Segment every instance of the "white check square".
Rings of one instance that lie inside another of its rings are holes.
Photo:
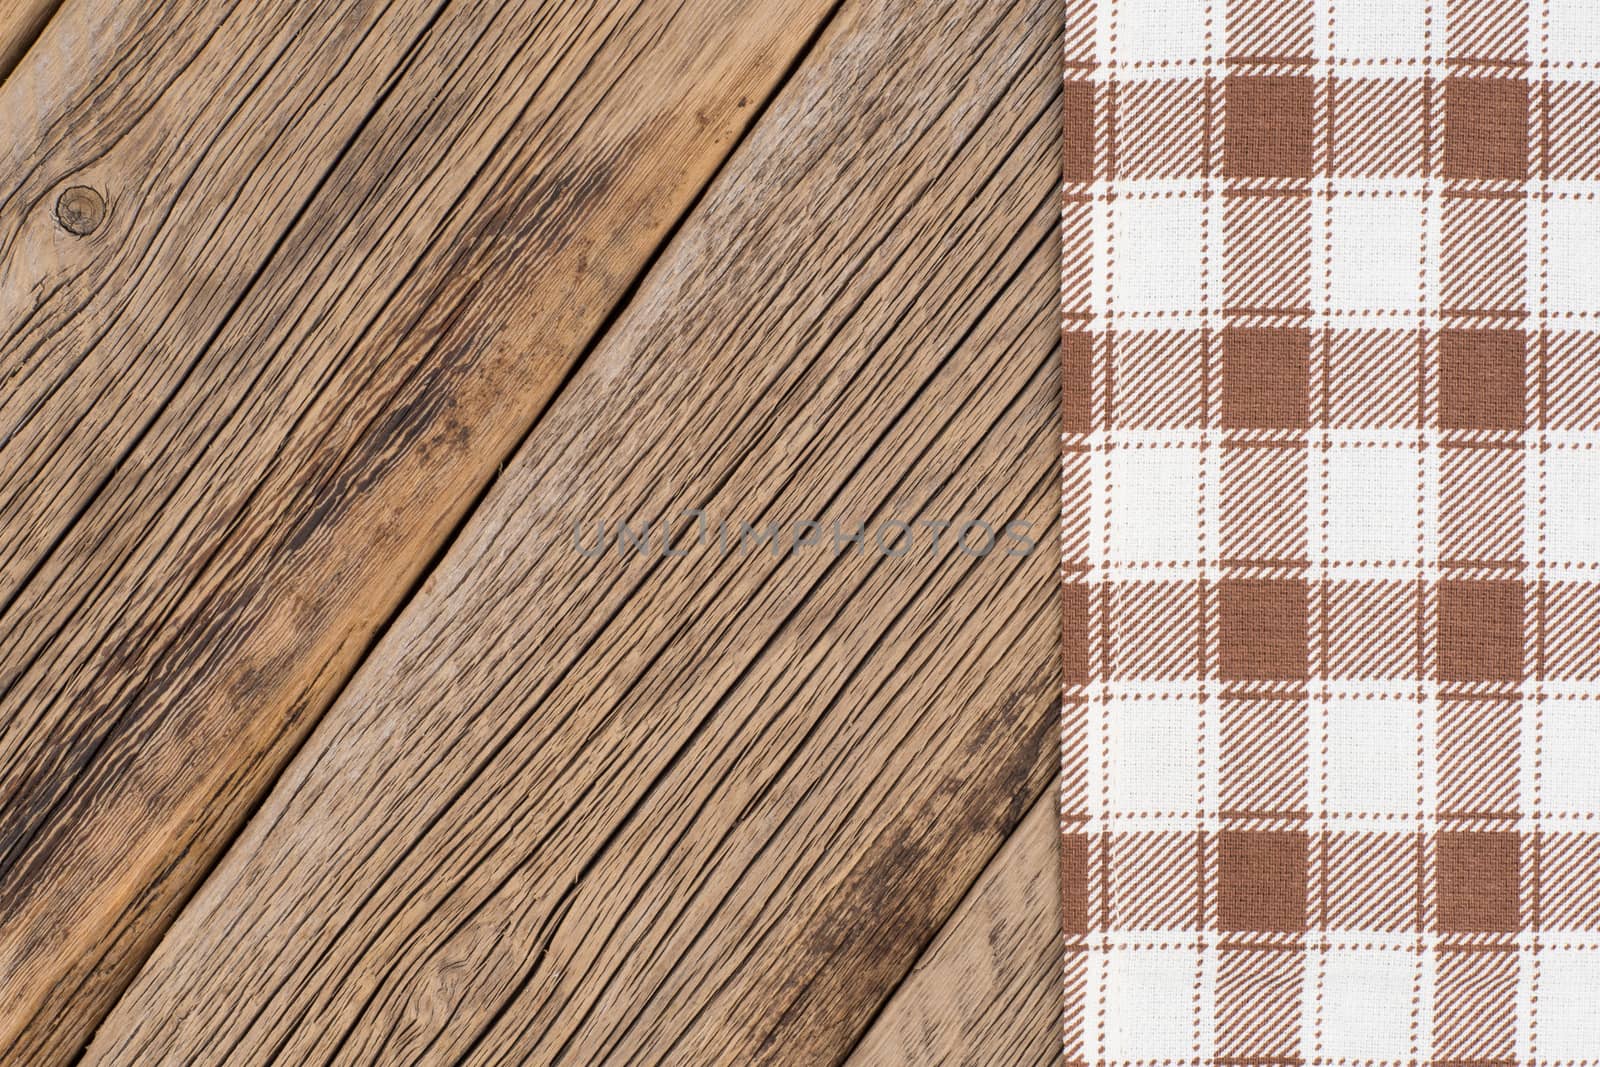
[[[1546,700],[1543,705],[1540,774],[1541,807],[1548,813],[1600,817],[1600,700],[1560,698]]]
[[[1121,313],[1145,314],[1202,311],[1203,247],[1203,213],[1201,200],[1193,195],[1119,200],[1114,204],[1113,288],[1114,310]]]
[[[1198,768],[1200,705],[1196,699],[1177,697],[1164,699],[1119,700],[1108,708],[1109,790],[1111,808],[1118,813],[1191,813],[1198,807]]]
[[[1325,533],[1329,560],[1338,563],[1404,562],[1415,558],[1418,551],[1418,509],[1420,466],[1416,452],[1393,445],[1350,444],[1333,446],[1327,457],[1327,509]]]
[[[1427,55],[1427,26],[1429,5],[1423,0],[1330,0],[1328,22],[1332,32],[1332,58],[1371,61],[1422,61]]]
[[[1414,1042],[1412,1030],[1418,963],[1413,952],[1367,949],[1334,949],[1325,953],[1320,995],[1321,1035],[1320,1062],[1356,1063],[1374,1060],[1397,1064],[1412,1061]],[[1422,1033],[1427,1033],[1427,1021],[1422,1021]]]
[[[1200,449],[1179,444],[1167,447],[1118,447],[1111,454],[1111,533],[1110,560],[1113,564],[1158,564],[1191,563],[1198,558],[1200,551]]]
[[[1135,949],[1110,952],[1106,961],[1106,1059],[1111,1062],[1126,1061],[1154,1062],[1190,1060],[1196,1036],[1195,985],[1200,963],[1195,951],[1179,949]]]
[[[1578,63],[1593,64],[1600,55],[1600,22],[1593,0],[1548,0],[1547,15],[1549,60],[1556,63]]]
[[[1547,561],[1557,564],[1582,563],[1592,564],[1600,560],[1600,450],[1581,448],[1552,448],[1543,455],[1545,486],[1544,514],[1545,526],[1543,533]]]
[[[1417,786],[1417,722],[1415,712],[1405,703],[1391,700],[1350,698],[1331,700],[1327,708],[1326,797],[1330,814],[1368,814],[1401,815],[1415,813],[1419,802]]]
[[[1399,195],[1335,197],[1330,209],[1332,258],[1329,286],[1330,305],[1334,311],[1346,313],[1416,311],[1421,297],[1422,205],[1418,197]]]
[[[1178,60],[1199,60],[1205,58],[1207,38],[1207,5],[1201,0],[1117,0],[1116,4],[1101,4],[1102,17],[1111,24],[1102,28],[1102,55],[1109,59],[1114,35],[1114,56],[1119,63],[1160,63]],[[1212,48],[1219,55],[1221,46],[1215,23],[1212,28]]]
[[[1600,1055],[1600,1013],[1595,1010],[1600,994],[1600,950],[1550,946],[1540,952],[1536,1009],[1537,1054],[1539,1063],[1594,1063]]]
[[[1595,276],[1596,250],[1600,245],[1600,201],[1581,197],[1553,199],[1546,204],[1546,238],[1548,245],[1548,309],[1555,314],[1600,312],[1600,287]],[[1600,22],[1591,8],[1588,16],[1592,22]]]

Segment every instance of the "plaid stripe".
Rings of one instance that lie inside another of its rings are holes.
[[[1068,1064],[1600,1065],[1600,275],[1600,8],[1581,0],[1067,0],[1063,233],[1063,876]]]

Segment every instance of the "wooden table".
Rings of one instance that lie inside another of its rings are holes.
[[[597,0],[13,0],[0,11],[0,1062],[11,1064],[619,1063],[1053,1063],[1058,1049],[1056,448],[1060,7],[1057,0]],[[716,551],[694,516],[760,530],[808,519],[871,531],[899,519],[1028,523],[1039,550],[1018,554],[812,546]],[[584,555],[571,540],[600,522],[650,525],[657,549]]]

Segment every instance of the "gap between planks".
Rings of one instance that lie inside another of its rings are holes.
[[[949,1064],[1049,1067],[1062,1063],[1063,1050],[1058,1031],[1061,1013],[1061,930],[1060,926],[1058,790],[1053,782],[1035,800],[1027,816],[998,851],[850,1055],[847,1067],[932,1067]]]
[[[0,0],[0,85],[3,85],[12,71],[35,42],[60,4],[62,0]]]

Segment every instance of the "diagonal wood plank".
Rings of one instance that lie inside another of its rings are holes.
[[[0,1060],[50,1063],[75,1050],[465,513],[830,12],[823,0],[667,4],[387,0],[106,4],[82,0],[63,8],[0,94],[0,714]],[[104,197],[101,225],[80,237],[60,224],[60,195],[81,186]],[[71,68],[45,60],[87,41]]]
[[[1060,1063],[1061,947],[1058,862],[1059,842],[1057,790],[1050,788],[1040,796],[1021,825],[995,857],[848,1059],[848,1067],[933,1067],[944,1064],[1050,1067]]]
[[[3,83],[33,43],[61,0],[0,0],[0,83]]]
[[[851,0],[673,243],[634,302],[538,424],[445,558],[367,661],[98,1033],[84,1063],[445,1062],[499,1063],[832,1062],[843,1058],[1056,770],[1057,617],[1052,536],[1056,513],[1056,207],[1059,13],[1053,0]],[[678,532],[685,558],[573,552],[570,523],[622,518],[655,530],[689,506],[729,520],[944,518],[1025,519],[1047,548],[1024,558],[813,552],[720,554]]]

